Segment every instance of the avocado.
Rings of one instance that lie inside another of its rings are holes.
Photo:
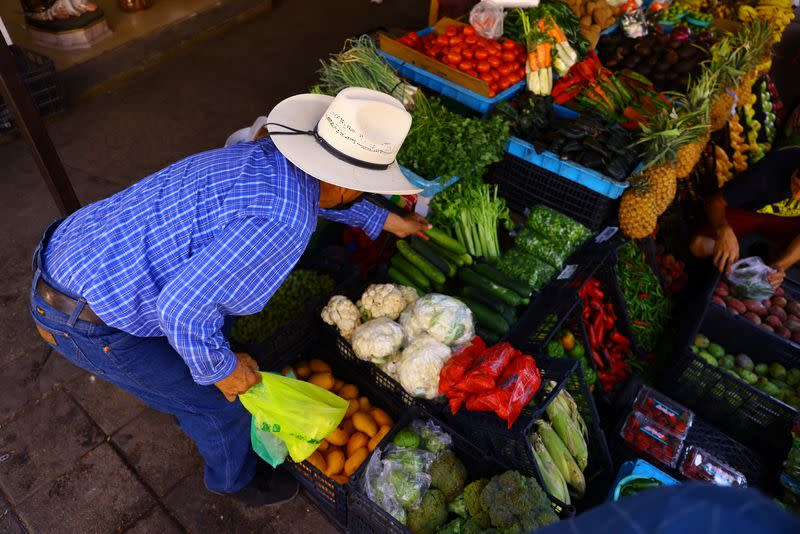
[[[782,391],[774,384],[772,382],[766,381],[765,385],[760,389],[769,395],[777,397],[780,393]]]
[[[789,385],[793,387],[800,384],[800,369],[796,368],[788,370],[786,380]]]
[[[761,364],[757,364],[754,368],[754,372],[758,375],[761,376],[765,376],[767,375],[769,371],[769,367],[768,365],[764,363],[759,363]]]
[[[774,379],[770,381],[780,389],[783,390],[789,390],[790,388],[788,384],[785,381],[777,379]]]
[[[750,357],[745,354],[738,354],[735,359],[736,361],[736,365],[741,368],[751,371],[754,369],[755,365],[753,361]]]
[[[800,409],[800,398],[799,398],[794,394],[787,394],[784,400],[787,404],[796,408]]]
[[[706,348],[710,345],[710,340],[705,336],[701,334],[698,334],[695,338],[694,343],[693,345],[700,348]]]
[[[699,357],[705,361],[707,363],[713,366],[718,366],[718,362],[716,358],[707,352],[705,351],[701,351],[699,355]]]
[[[698,347],[699,346],[693,345],[691,347],[690,345],[690,350],[695,354],[700,354],[698,353],[702,350]]]
[[[751,385],[755,385],[759,378],[755,373],[749,370],[743,369],[740,373],[740,377],[746,382]]]
[[[769,367],[769,373],[772,378],[779,379],[785,377],[787,373],[785,367],[779,363],[773,362]]]
[[[722,367],[727,370],[733,370],[735,367],[735,358],[731,355],[726,355],[721,359],[720,363],[721,367]]]
[[[708,353],[715,358],[720,358],[725,356],[725,350],[721,346],[715,343],[710,343],[707,348]]]

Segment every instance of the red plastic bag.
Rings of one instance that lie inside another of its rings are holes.
[[[440,372],[439,389],[439,393],[447,395],[450,390],[458,383],[473,365],[477,358],[481,356],[487,348],[481,337],[475,336],[470,343],[452,355]]]
[[[522,353],[506,342],[504,342],[488,348],[483,354],[483,356],[477,359],[474,366],[463,377],[456,387],[458,391],[469,393],[483,393],[493,388],[497,379],[501,374],[513,358]]]
[[[467,400],[466,406],[468,410],[487,411],[493,411],[501,418],[508,422],[508,429],[512,426],[522,411],[523,407],[527,405],[541,386],[542,376],[533,357],[523,354],[515,358],[507,367],[498,381],[497,387],[489,391],[475,396]]]
[[[451,392],[452,396],[449,397],[449,404],[451,411],[452,415],[456,415],[456,414],[466,402],[467,398],[465,393],[455,392]]]

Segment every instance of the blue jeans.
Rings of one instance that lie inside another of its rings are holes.
[[[179,354],[174,350],[165,337],[144,338],[133,336],[114,328],[77,319],[85,302],[48,277],[44,268],[42,251],[57,222],[46,231],[36,252],[35,261],[36,266],[31,293],[31,314],[43,338],[57,351],[74,364],[130,392],[156,410],[176,416],[184,432],[193,439],[205,461],[205,483],[210,490],[221,493],[232,493],[241,489],[251,481],[256,472],[256,457],[251,448],[249,435],[251,417],[238,400],[230,404],[215,386],[200,386],[193,381],[188,368]],[[53,288],[80,302],[70,317],[50,306],[34,291],[40,277]]]

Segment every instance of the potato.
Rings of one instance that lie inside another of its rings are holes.
[[[322,452],[326,452],[331,444],[326,440],[323,440],[318,447],[317,450],[318,451]]]
[[[295,375],[300,379],[304,380],[309,378],[311,374],[310,368],[306,362],[301,360],[296,363],[295,368]]]
[[[327,468],[324,473],[328,476],[340,474],[344,468],[345,462],[345,456],[343,450],[333,447],[328,452],[326,458]]]
[[[354,452],[346,461],[344,467],[344,472],[347,477],[351,476],[366,459],[369,454],[369,452],[366,447],[362,447]]]
[[[387,425],[392,426],[393,422],[392,418],[385,411],[378,407],[374,407],[367,412],[369,413],[378,425],[382,426]]]
[[[310,368],[312,373],[331,373],[331,368],[329,364],[319,359],[312,359],[309,363]]]
[[[326,437],[327,441],[332,445],[339,446],[344,446],[348,442],[350,435],[345,430],[340,428],[336,428]]]
[[[334,475],[329,478],[340,484],[345,485],[348,483],[348,477],[343,475]]]
[[[347,443],[346,449],[347,457],[352,456],[355,451],[363,447],[367,447],[370,439],[365,433],[358,431],[352,434],[349,439]]]
[[[580,22],[579,24],[581,28],[589,28],[592,24],[592,17],[588,15],[580,17]]]
[[[324,389],[329,390],[334,386],[334,380],[332,374],[328,372],[327,373],[323,372],[324,373],[316,373],[311,375],[309,382],[315,385]]]
[[[341,428],[346,431],[348,435],[350,435],[355,431],[355,427],[354,426],[351,418],[347,418],[340,424],[340,428]]]
[[[359,409],[359,404],[357,400],[355,399],[349,399],[349,405],[345,414],[345,417],[350,417],[354,415]]]
[[[332,392],[337,393],[345,384],[346,383],[342,380],[334,378],[334,385],[331,390]]]
[[[348,399],[357,399],[358,395],[358,389],[355,385],[351,384],[346,384],[339,390],[338,395],[343,398]]]
[[[390,425],[383,425],[375,435],[370,440],[368,444],[368,448],[370,452],[374,450],[380,443],[381,441],[386,435],[390,431],[391,427]]]
[[[581,32],[585,38],[589,41],[591,49],[597,48],[596,47],[600,37],[600,26],[594,25],[589,28]]]
[[[352,415],[354,427],[360,431],[371,437],[374,437],[378,430],[378,426],[372,416],[363,412],[357,412]]]
[[[360,411],[366,412],[368,413],[371,408],[371,404],[368,398],[364,396],[360,396],[358,400],[360,408]]]
[[[327,464],[321,453],[315,450],[307,459],[308,462],[315,467],[320,471],[324,473],[327,468]]]

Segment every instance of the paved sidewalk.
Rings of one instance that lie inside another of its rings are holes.
[[[0,306],[3,328],[0,335],[0,532],[216,532],[327,533],[335,530],[305,496],[277,509],[251,509],[204,491],[201,460],[195,448],[170,417],[151,410],[131,396],[68,363],[38,338],[27,312],[31,254],[45,226],[58,215],[24,144],[19,140],[0,146],[0,282]],[[107,196],[184,156],[220,146],[231,132],[246,125],[283,98],[305,90],[314,83],[319,58],[340,49],[345,38],[381,26],[421,27],[427,15],[427,1],[385,0],[379,7],[364,0],[276,1],[273,11],[175,54],[112,91],[72,105],[69,112],[49,123],[49,131],[84,204]]]

